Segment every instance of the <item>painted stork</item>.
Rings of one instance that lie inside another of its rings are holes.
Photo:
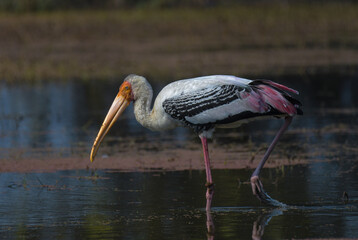
[[[253,194],[261,201],[271,205],[282,205],[281,203],[271,198],[264,190],[259,177],[260,172],[279,138],[291,123],[293,116],[302,114],[301,103],[289,94],[298,94],[298,91],[268,80],[252,80],[226,75],[213,75],[175,81],[164,87],[158,95],[152,108],[153,89],[144,77],[132,74],[125,78],[106,116],[92,147],[90,160],[93,161],[100,145],[106,134],[132,100],[134,104],[134,113],[137,121],[146,128],[155,131],[161,131],[170,129],[180,126],[185,126],[194,130],[200,137],[203,149],[206,171],[207,191],[206,195],[210,208],[213,191],[213,183],[210,166],[207,139],[211,137],[215,128],[231,128],[236,127],[245,122],[259,118],[271,116],[285,118],[284,123],[276,135],[261,161],[253,173],[250,179]]]

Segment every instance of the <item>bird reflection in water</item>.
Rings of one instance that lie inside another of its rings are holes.
[[[207,239],[210,240],[214,239],[215,227],[211,212],[211,208],[212,198],[214,193],[213,188],[207,188],[206,197],[206,217],[207,235]]]
[[[253,224],[252,235],[252,239],[255,240],[261,240],[264,234],[264,229],[267,224],[268,226],[268,224],[272,217],[282,215],[283,213],[282,209],[272,209],[271,211],[260,214],[257,219]]]
[[[264,212],[260,213],[256,220],[253,222],[252,233],[252,239],[255,240],[261,240],[264,234],[264,230],[272,218],[273,217],[278,216],[283,214],[283,212],[284,208],[288,206],[286,205],[279,208],[274,208]],[[207,239],[209,240],[213,240],[215,237],[215,225],[213,217],[211,211],[211,207],[212,199],[214,191],[212,190],[207,189],[206,198],[207,196],[206,207],[206,219],[207,235]]]

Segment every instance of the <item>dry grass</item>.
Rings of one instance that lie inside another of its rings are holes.
[[[171,76],[177,78],[198,75],[222,73],[239,75],[273,73],[279,73],[287,69],[298,72],[323,66],[358,66],[358,4],[344,4],[332,3],[321,5],[307,5],[237,6],[233,8],[203,9],[170,9],[98,11],[64,12],[21,14],[0,14],[0,78],[8,81],[19,80],[66,79],[73,78],[96,79],[114,78],[130,73],[134,73],[159,77]]]

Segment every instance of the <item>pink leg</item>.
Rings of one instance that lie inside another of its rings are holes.
[[[206,198],[207,199],[206,210],[209,211],[211,207],[211,204],[214,191],[213,188],[214,185],[213,184],[211,172],[209,155],[208,150],[207,140],[206,137],[204,137],[200,136],[203,148],[204,157],[206,170],[206,181],[207,181],[205,185],[207,187]]]
[[[263,158],[253,173],[250,179],[253,193],[259,200],[266,203],[270,205],[279,206],[283,205],[283,204],[273,199],[264,191],[263,186],[263,185],[260,180],[259,177],[260,172],[264,165],[266,161],[270,155],[278,141],[280,137],[285,131],[288,127],[292,121],[292,117],[289,116],[285,118],[285,121],[283,126],[282,126],[276,135],[266,152]]]
[[[206,182],[207,187],[213,184],[211,173],[210,165],[210,161],[209,157],[207,141],[206,137],[200,137],[201,139],[202,144],[203,148],[204,158],[205,162],[206,172],[207,184]]]

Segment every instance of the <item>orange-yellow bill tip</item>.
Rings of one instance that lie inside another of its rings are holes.
[[[90,161],[93,162],[96,155],[99,147],[98,148],[99,145],[95,143],[94,142],[93,148],[92,146],[90,157]]]

